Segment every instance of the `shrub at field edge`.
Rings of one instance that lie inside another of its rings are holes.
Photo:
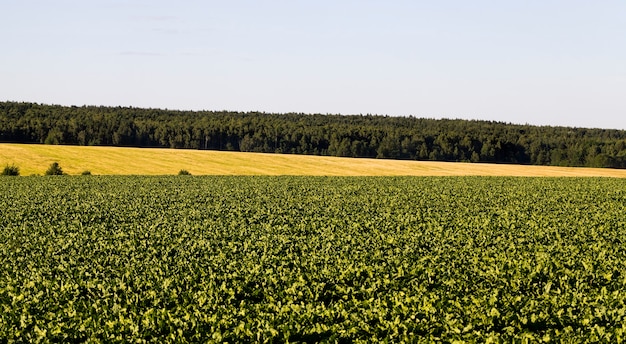
[[[19,176],[20,174],[19,169],[20,168],[15,165],[6,165],[1,175],[8,176]]]
[[[59,162],[53,162],[46,171],[45,174],[46,175],[63,175],[65,174],[62,169],[58,163]]]

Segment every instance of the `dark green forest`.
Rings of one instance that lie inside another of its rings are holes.
[[[488,121],[443,119],[439,120],[410,117],[396,117],[372,115],[339,115],[294,113],[280,114],[253,112],[207,111],[182,111],[125,107],[82,106],[78,107],[16,102],[0,102],[0,142],[151,147],[240,151],[421,160],[485,162],[545,165],[626,168],[626,130],[616,130],[523,125]]]

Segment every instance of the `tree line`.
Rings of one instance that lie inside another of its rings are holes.
[[[618,130],[522,125],[489,121],[380,116],[376,115],[335,115],[291,113],[281,114],[254,112],[208,111],[182,111],[125,107],[84,106],[80,107],[17,102],[0,102],[0,142],[181,148],[357,157],[449,161],[512,163],[544,165],[626,168],[626,131]]]

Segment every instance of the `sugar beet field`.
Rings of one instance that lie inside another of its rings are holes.
[[[574,342],[622,342],[626,333],[626,180],[590,178],[418,177],[198,177],[63,176],[59,177],[0,177],[0,342],[403,342],[513,342],[569,341]]]

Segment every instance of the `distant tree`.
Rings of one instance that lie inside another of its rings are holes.
[[[91,172],[88,170],[84,170],[86,171],[81,172],[81,175],[91,175]]]
[[[14,165],[7,165],[3,170],[1,175],[8,176],[19,176],[20,172],[19,171],[19,167],[18,167]]]
[[[599,154],[593,158],[590,162],[590,166],[593,167],[605,168],[606,167],[614,167],[615,165],[614,159],[612,157],[605,154]]]
[[[55,162],[51,164],[47,170],[46,169],[45,175],[64,175],[64,173],[62,169],[57,162]]]
[[[377,153],[376,158],[398,158],[400,154],[401,150],[401,143],[397,136],[386,135],[381,141],[377,148]]]
[[[190,175],[192,174],[188,171],[184,169],[181,169],[178,173],[178,175]]]
[[[44,141],[45,144],[57,145],[63,143],[64,143],[63,136],[63,132],[56,128],[50,130]]]

